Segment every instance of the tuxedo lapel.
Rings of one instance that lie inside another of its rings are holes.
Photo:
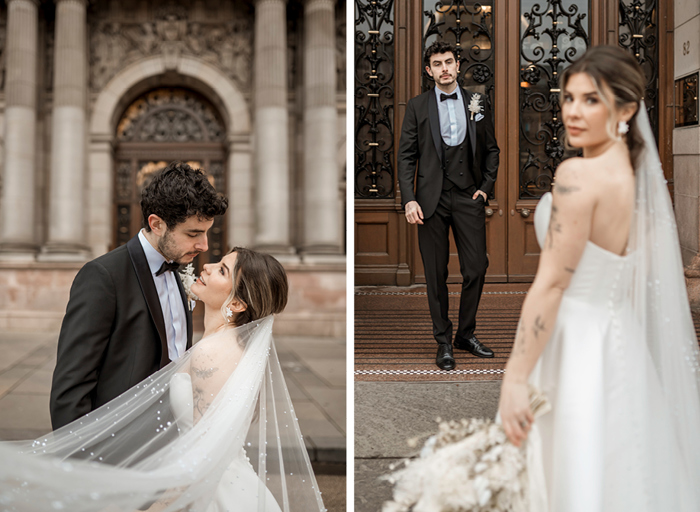
[[[161,355],[161,367],[169,363],[167,339],[163,315],[156,287],[143,249],[137,235],[127,242],[127,248],[137,277],[144,297],[148,306],[149,311],[157,329],[160,338],[162,350]]]
[[[439,160],[442,162],[442,138],[440,132],[440,127],[437,102],[434,90],[431,90],[428,100],[428,104],[429,122],[432,136]]]
[[[472,151],[472,155],[476,155],[476,121],[472,117],[471,113],[468,108],[468,105],[471,98],[467,99],[468,93],[463,87],[462,90],[462,98],[464,103],[467,122],[467,135],[469,138]]]
[[[174,272],[180,293],[185,309],[187,325],[187,341],[186,348],[188,349],[191,347],[193,331],[192,316],[192,312],[190,309],[190,304],[189,300],[186,295],[185,291],[178,272]]]

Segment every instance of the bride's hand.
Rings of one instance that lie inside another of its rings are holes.
[[[526,382],[514,382],[505,377],[502,385],[499,406],[499,412],[504,430],[508,438],[513,445],[520,447],[521,443],[526,439],[529,431],[534,420],[534,417],[530,407],[528,387]]]

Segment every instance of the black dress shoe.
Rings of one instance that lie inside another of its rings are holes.
[[[490,349],[483,345],[475,336],[471,336],[469,339],[465,340],[456,336],[454,346],[459,349],[470,351],[473,355],[484,358],[494,358],[494,352]]]
[[[439,344],[436,359],[436,364],[440,369],[449,371],[455,369],[455,361],[453,355],[453,349],[451,345],[445,344]]]

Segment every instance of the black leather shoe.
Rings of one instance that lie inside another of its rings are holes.
[[[455,361],[453,355],[453,349],[451,345],[445,344],[439,344],[436,359],[436,363],[439,368],[447,371],[455,369]]]
[[[494,352],[482,344],[475,336],[472,336],[467,340],[457,337],[455,339],[454,346],[459,349],[468,351],[477,357],[488,358],[494,358]]]

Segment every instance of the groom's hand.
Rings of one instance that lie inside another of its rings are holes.
[[[477,190],[473,195],[472,199],[475,200],[480,194],[483,198],[485,203],[487,201],[487,197],[486,193],[480,190]]]
[[[417,201],[409,201],[405,206],[405,214],[407,221],[411,224],[418,224],[423,225],[423,213],[421,208]]]

